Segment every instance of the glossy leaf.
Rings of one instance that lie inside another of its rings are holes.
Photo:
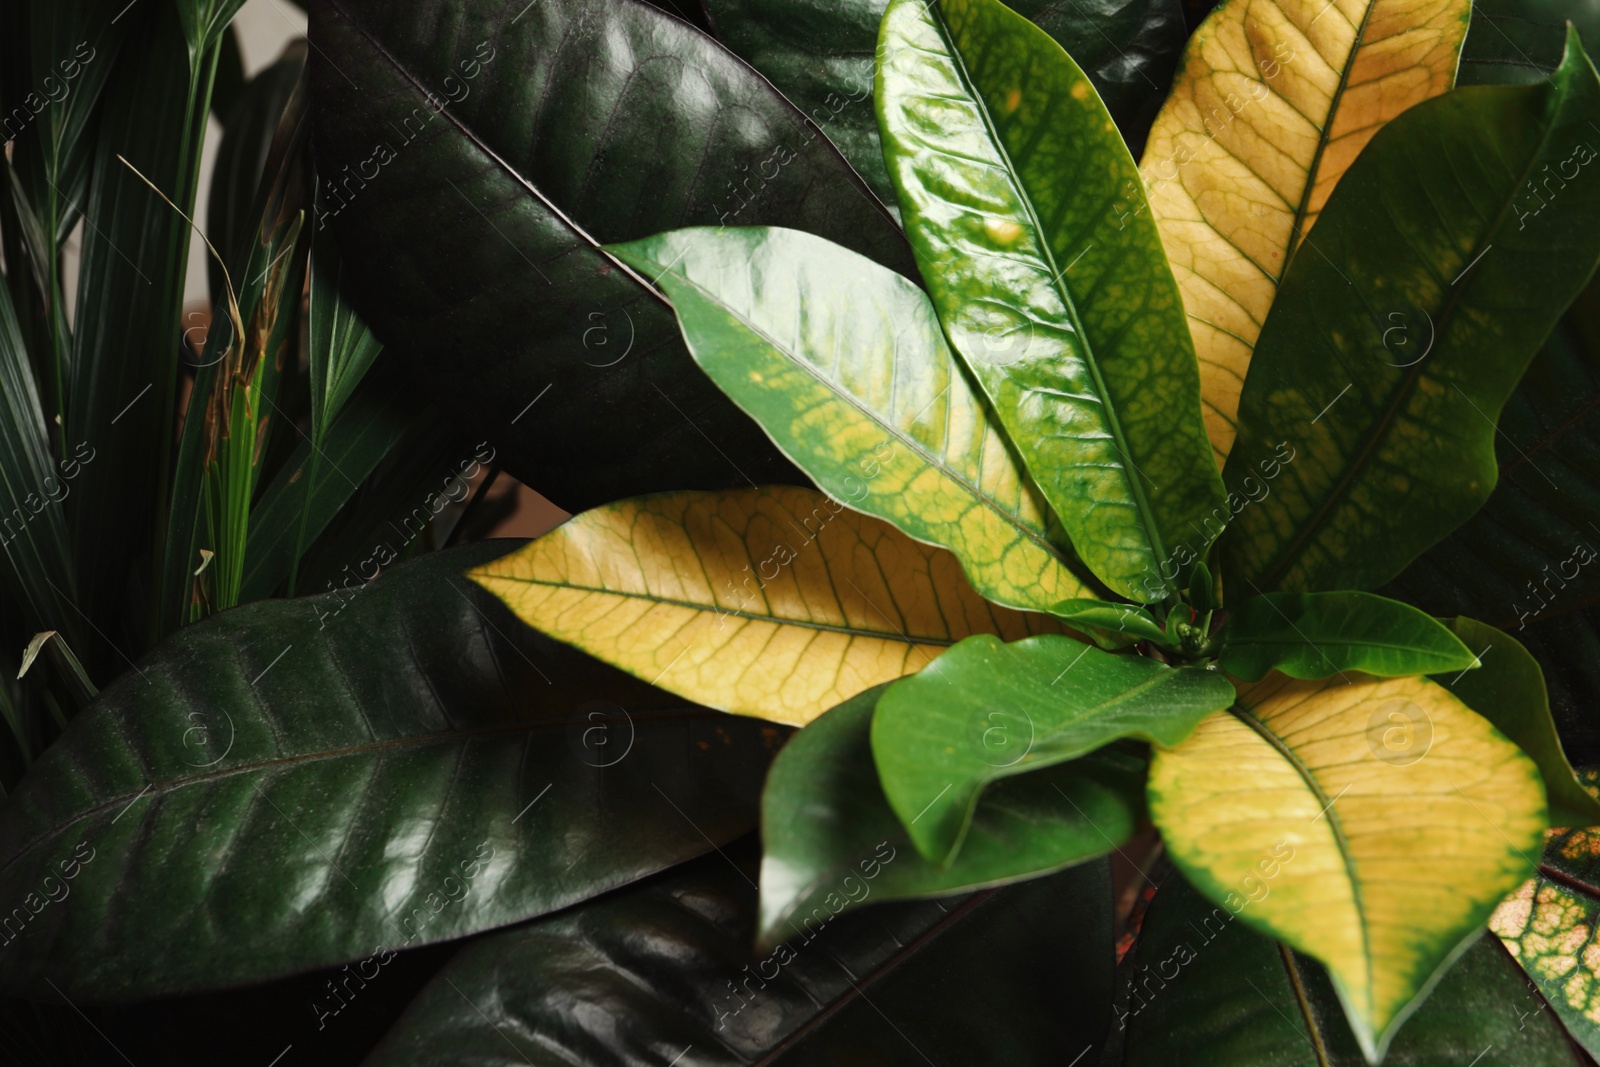
[[[1443,688],[1422,678],[1299,681],[1276,676],[1241,690],[1236,708],[1203,721],[1187,741],[1153,756],[1148,789],[1151,815],[1179,869],[1211,899],[1237,911],[1267,866],[1280,864],[1270,895],[1239,912],[1244,921],[1327,965],[1361,1049],[1376,1063],[1397,1030],[1502,897],[1524,879],[1546,823],[1544,789],[1534,766],[1512,743]]]
[[[1050,1063],[1063,1050],[1092,1048],[1106,1028],[1111,982],[1109,879],[1105,864],[1091,864],[1042,880],[953,901],[891,906],[833,920],[827,909],[788,944],[756,958],[749,949],[756,914],[751,866],[709,856],[663,879],[489,938],[461,951],[422,992],[367,1062],[374,1067],[467,1062],[496,1067],[661,1063],[736,1065],[983,1063]]]
[[[1457,698],[1490,721],[1538,765],[1548,796],[1552,825],[1579,827],[1600,826],[1600,803],[1583,787],[1565,753],[1550,710],[1540,664],[1511,636],[1476,620],[1459,617],[1449,623],[1453,632],[1475,652],[1482,663],[1479,669],[1452,677],[1438,678]]]
[[[1045,506],[983,400],[949,350],[927,295],[900,275],[813,235],[777,228],[688,229],[613,248],[614,253],[661,285],[669,295],[697,363],[823,491],[859,511],[882,518],[916,539],[952,550],[978,593],[1007,606],[1043,611],[1062,599],[1091,593],[1068,567],[1065,551],[1051,543]]]
[[[1477,658],[1455,633],[1432,617],[1408,605],[1366,592],[1303,594],[1268,594],[1244,600],[1225,625],[1219,666],[1233,676],[1246,681],[1259,681],[1272,669],[1297,679],[1319,679],[1349,671],[1385,677],[1463,671],[1479,666]]]
[[[993,781],[1073,760],[1125,736],[1172,745],[1187,737],[1201,719],[1233,703],[1234,690],[1219,672],[1170,668],[1154,660],[1108,653],[1063,636],[1045,635],[1007,645],[991,635],[969,639],[914,676],[891,685],[880,700],[872,726],[872,746],[884,792],[923,857],[946,866],[960,848],[982,791]]]
[[[684,860],[749,829],[772,732],[689,707],[525,630],[460,574],[508,547],[487,543],[436,555],[342,594],[250,605],[186,628],[112,684],[33,768],[0,814],[0,891],[32,913],[6,931],[4,985],[11,992],[104,999],[239,984],[473,933],[562,907]],[[71,895],[42,907],[38,894],[64,892]],[[598,746],[596,728],[619,747]]]
[[[761,432],[696,369],[683,347],[670,309],[642,276],[601,252],[600,246],[688,225],[784,225],[815,232],[911,276],[914,266],[897,224],[833,147],[770,84],[698,30],[636,0],[545,0],[522,12],[497,0],[460,0],[442,23],[433,9],[379,0],[319,0],[309,4],[319,163],[327,205],[317,224],[333,228],[349,275],[355,306],[380,340],[418,376],[421,389],[475,439],[490,438],[510,472],[570,512],[645,492],[800,480]]]
[[[1114,1032],[1125,1034],[1125,1067],[1358,1067],[1368,1064],[1345,1020],[1334,988],[1320,965],[1255,933],[1229,909],[1215,906],[1177,876],[1164,879],[1148,909],[1132,952],[1123,964]],[[1446,1064],[1475,1065],[1578,1067],[1583,1062],[1550,1014],[1541,1014],[1543,1000],[1529,991],[1516,966],[1492,937],[1474,939],[1399,1033],[1382,1061],[1385,1067],[1439,1067]],[[1264,901],[1276,892],[1276,879],[1261,875],[1252,893]],[[1238,916],[1247,917],[1255,904],[1245,904]],[[1291,870],[1298,857],[1280,866]]]
[[[1144,204],[1138,173],[1086,76],[1047,34],[993,0],[952,0],[931,8],[918,0],[893,0],[882,24],[877,101],[886,157],[917,259],[947,334],[993,403],[994,410],[1085,564],[1117,594],[1143,602],[1161,600],[1175,588],[1162,570],[1185,542],[1196,556],[1210,543],[1201,523],[1224,499],[1198,410],[1198,375],[1179,296]]]
[[[801,0],[705,0],[716,37],[757,69],[807,114],[886,202],[894,203],[894,193],[886,171],[871,101],[876,38],[888,0],[836,0],[821,8]],[[1168,87],[1185,35],[1182,9],[1177,0],[1085,0],[1065,5],[1044,0],[1018,0],[1009,6],[1050,34],[1084,70],[1126,139],[1136,153]]]
[[[870,741],[874,706],[884,687],[876,687],[830,710],[789,740],[772,766],[762,798],[762,858],[758,944],[769,949],[793,934],[793,924],[819,906],[853,908],[862,904],[943,895],[1034,877],[1110,852],[1132,839],[1143,823],[1144,756],[1129,747],[1109,746],[1069,763],[1005,779],[983,792],[961,850],[949,867],[940,867],[919,855],[880,787]]]
[[[1490,931],[1500,939],[1525,972],[1529,988],[1513,1001],[1519,1019],[1538,1024],[1555,1015],[1576,1042],[1592,1055],[1600,1054],[1600,949],[1596,945],[1596,931],[1600,929],[1600,838],[1592,828],[1558,830],[1546,840],[1538,872],[1501,903],[1489,921]],[[1593,770],[1585,772],[1584,780],[1593,787],[1596,776]]]
[[[1061,601],[1049,608],[1050,613],[1080,629],[1091,629],[1112,637],[1110,647],[1119,647],[1138,640],[1147,640],[1163,646],[1170,644],[1167,633],[1149,612],[1139,606],[1084,598]],[[1106,642],[1099,641],[1103,647],[1108,647]]]
[[[1229,580],[1260,591],[1379,587],[1480,507],[1495,485],[1494,420],[1557,317],[1583,286],[1600,256],[1600,198],[1584,196],[1580,184],[1593,172],[1600,107],[1600,79],[1573,35],[1563,67],[1548,84],[1524,88],[1485,88],[1429,100],[1384,127],[1348,172],[1328,203],[1314,239],[1317,256],[1297,256],[1262,335],[1240,408],[1240,438],[1225,474],[1231,486],[1278,441],[1293,440],[1298,454],[1263,500],[1241,511],[1221,543]]]
[[[743,491],[665,494],[625,501],[586,512],[510,556],[472,572],[471,577],[504,600],[528,624],[669,691],[729,712],[801,726],[851,695],[926,666],[947,647],[974,633],[997,633],[1014,638],[1060,628],[1045,616],[1016,612],[987,603],[965,582],[954,556],[909,539],[883,522],[847,510],[836,501],[808,489],[770,487]]]
[[[1291,260],[1345,172],[1379,128],[1410,107],[1451,88],[1472,5],[1470,0],[1229,0],[1217,8],[1190,40],[1175,86],[1153,127],[1141,164],[1151,206],[1179,284],[1199,360],[1206,425],[1220,462],[1232,451],[1240,396],[1257,340]]]

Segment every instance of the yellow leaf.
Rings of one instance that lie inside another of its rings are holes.
[[[1500,900],[1528,876],[1546,823],[1545,794],[1535,766],[1511,742],[1442,687],[1423,678],[1376,679],[1360,674],[1301,682],[1274,673],[1261,683],[1241,687],[1234,710],[1211,716],[1185,741],[1153,758],[1149,781],[1150,810],[1173,859],[1198,888],[1248,922],[1327,965],[1361,1046],[1375,1063],[1397,1028],[1470,936],[1480,930]]]
[[[974,592],[950,552],[914,541],[885,522],[855,513],[818,492],[787,486],[724,492],[683,492],[637,498],[590,510],[517,551],[469,573],[538,630],[699,704],[799,726],[871,686],[920,670],[950,644],[975,633],[995,633],[1009,640],[1063,629],[1046,616],[1001,609]]]
[[[1208,17],[1190,41],[1171,94],[1154,123],[1141,164],[1150,204],[1183,296],[1201,369],[1204,416],[1220,464],[1232,448],[1239,396],[1256,340],[1294,249],[1311,228],[1335,184],[1376,131],[1406,108],[1451,88],[1470,14],[1470,0],[1228,0]]]

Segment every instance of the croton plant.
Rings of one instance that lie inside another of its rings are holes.
[[[308,41],[246,81],[231,23],[243,0],[18,1],[0,19],[6,190],[0,192],[0,497],[4,563],[0,866],[0,1014],[17,1062],[500,1064],[1582,1065],[1600,1051],[1600,595],[1600,206],[1600,77],[1585,50],[1595,11],[1528,0],[1260,0],[1004,5],[997,0],[430,0],[310,0]],[[533,541],[492,540],[512,498],[490,493],[503,471],[575,514]],[[212,263],[210,328],[181,315],[183,267],[194,230]],[[226,128],[203,228],[192,222],[207,113]]]

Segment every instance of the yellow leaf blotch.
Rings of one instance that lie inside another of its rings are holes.
[[[468,573],[529,625],[691,701],[730,712],[799,726],[867,688],[920,669],[955,641],[976,633],[995,633],[1010,641],[1038,632],[1062,632],[1053,619],[994,606],[973,591],[951,553],[913,540],[882,521],[855,513],[816,491],[786,487],[717,492],[685,492],[642,497],[590,510],[517,551]]]
[[[1210,717],[1182,745],[1155,753],[1149,777],[1150,809],[1174,860],[1201,890],[1242,918],[1327,965],[1365,1048],[1382,1050],[1395,1024],[1457,948],[1528,875],[1545,826],[1545,795],[1535,767],[1519,749],[1442,687],[1422,678],[1375,679],[1361,674],[1302,682],[1273,674],[1258,684],[1242,686],[1235,710]],[[1517,924],[1508,909],[1498,920],[1505,929]]]
[[[1470,13],[1469,0],[1226,0],[1190,39],[1177,82],[1153,126],[1141,164],[1151,207],[1182,293],[1201,367],[1202,398],[1208,432],[1220,463],[1232,448],[1240,392],[1255,342],[1294,249],[1314,223],[1337,182],[1375,132],[1404,109],[1451,88]]]

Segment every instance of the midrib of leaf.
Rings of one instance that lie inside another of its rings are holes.
[[[592,236],[526,177],[479,137],[477,133],[454,115],[448,104],[437,111],[476,148],[536,199],[576,236],[609,261],[656,299],[669,308],[671,303],[650,283],[625,263],[612,255]],[[329,0],[331,6],[399,73],[417,90],[431,101],[433,94],[364,24],[352,17],[339,0]]]
[[[1321,1030],[1308,998],[1298,964],[1294,959],[1292,950],[1282,943],[1278,941],[1275,946],[1285,967],[1301,1015],[1307,1025],[1307,1034],[1317,1059],[1318,1067],[1332,1067],[1332,1062],[1327,1052]]]
[[[1268,587],[1276,585],[1283,573],[1295,563],[1306,545],[1328,520],[1332,510],[1343,501],[1388,434],[1422,377],[1426,363],[1425,358],[1408,368],[1378,422],[1324,501],[1261,577],[1261,584]],[[1516,182],[1511,185],[1512,194],[1504,199],[1494,218],[1484,232],[1484,238],[1496,237],[1515,198],[1515,193],[1529,178],[1548,145],[1554,127],[1552,123],[1546,126],[1537,145]],[[1436,342],[1452,328],[1462,295],[1470,285],[1470,281],[1460,289],[1451,284],[1439,317],[1441,325],[1435,332]],[[1476,255],[1467,261],[1472,266],[1494,242],[1481,239],[1472,247]],[[1546,105],[1546,115],[1558,110],[1567,97],[1564,86],[1558,100]]]
[[[1126,439],[1102,376],[1090,339],[1081,322],[1074,302],[1062,279],[1064,273],[1058,269],[1048,237],[1009,153],[995,126],[987,104],[973,82],[962,54],[951,39],[942,12],[935,12],[933,22],[944,43],[966,90],[976,106],[990,138],[1017,190],[1019,200],[1038,242],[1040,252],[1052,274],[1051,286],[1062,299],[1075,334],[1079,339],[1083,359],[1091,374],[1105,420],[1122,461],[1123,479],[1130,489],[1155,560],[1163,560],[1166,556],[1163,539],[1155,525],[1150,506],[1136,472],[1131,471],[1132,460]]]
[[[991,889],[977,892],[946,913],[868,973],[850,979],[851,993],[843,996],[814,1015],[749,1067],[761,1067],[778,1062],[782,1055],[802,1041],[834,1015],[860,999],[866,999],[864,988],[881,980],[922,949],[924,944],[943,933],[949,927],[989,899],[997,890]],[[847,969],[835,959],[842,971]]]
[[[93,818],[137,797],[146,796],[154,798],[196,785],[280,766],[299,766],[389,749],[422,747],[457,742],[499,734],[527,734],[550,730],[565,730],[564,720],[534,720],[392,739],[255,761],[170,780],[138,792],[124,791],[82,811],[18,847],[15,854],[0,863],[0,875],[37,847],[73,826]],[[683,708],[659,712],[633,712],[653,723],[675,719],[723,718],[723,713],[701,708]]]
[[[1355,36],[1331,97],[1329,107],[1322,125],[1318,130],[1318,142],[1306,172],[1306,182],[1293,220],[1284,255],[1283,266],[1274,282],[1279,283],[1287,273],[1292,258],[1300,244],[1304,243],[1303,226],[1316,185],[1321,161],[1331,138],[1331,129],[1337,119],[1342,96],[1348,85],[1348,80],[1364,41],[1364,35],[1373,11],[1382,0],[1368,0],[1360,25],[1356,27]],[[1329,7],[1334,6],[1334,0],[1329,0]]]
[[[1297,755],[1280,738],[1249,710],[1235,703],[1230,712],[1257,733],[1294,769],[1322,807],[1322,814],[1329,822],[1351,890],[1358,916],[1362,943],[1363,966],[1369,993],[1371,988],[1373,956],[1361,882],[1356,873],[1356,867],[1340,817],[1334,806],[1335,798],[1329,798],[1316,777]]]
[[[932,454],[898,425],[864,406],[842,386],[823,376],[820,370],[809,361],[798,358],[766,331],[717,299],[697,282],[680,273],[680,280],[691,286],[712,304],[723,308],[729,316],[788,357],[789,361],[803,370],[842,402],[872,422],[885,428],[888,433],[931,466],[963,488],[1020,534],[1037,545],[1066,568],[1066,561],[1062,554],[1041,535],[1022,525],[1012,513],[979,486],[970,481],[947,463],[943,457]],[[945,409],[945,428],[940,434],[947,444],[949,439],[949,414],[953,404],[947,402]],[[1020,487],[1025,494],[1031,483],[1031,478],[1019,461],[1023,477]],[[952,365],[950,372],[953,377],[963,374],[962,367]],[[976,397],[986,418],[989,413],[982,398]],[[799,466],[799,462],[779,445],[779,449]],[[897,372],[891,386],[891,397],[899,377]],[[941,549],[945,546],[923,541]],[[1006,440],[1007,451],[1010,455],[1010,442]]]
[[[931,637],[910,637],[895,631],[876,631],[767,614],[758,614],[736,609],[724,609],[716,605],[653,595],[564,582],[519,577],[512,575],[494,575],[495,579],[551,588],[636,600],[688,609],[702,614],[715,613],[720,616],[841,634],[846,636],[901,641],[912,647],[921,644],[947,646],[955,644],[955,639]],[[897,609],[904,607],[896,602]]]

